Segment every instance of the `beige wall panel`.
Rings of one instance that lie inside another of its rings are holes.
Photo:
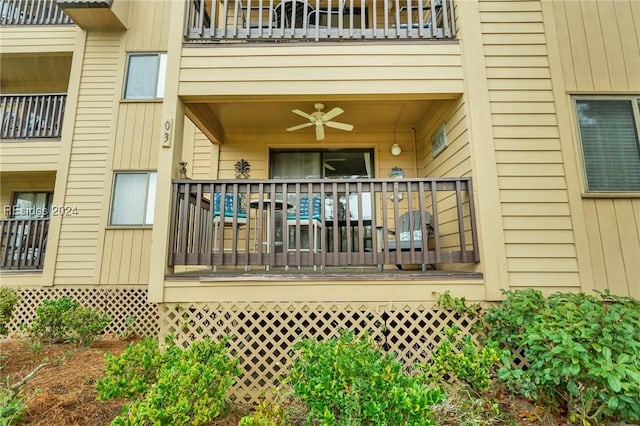
[[[137,170],[152,169],[157,168],[157,156],[160,140],[160,127],[162,104],[154,102],[144,102],[140,103],[120,103],[112,166],[114,170],[127,169]]]
[[[526,176],[532,174],[536,176],[564,176],[564,168],[562,163],[537,163],[529,163],[526,168],[523,168],[521,164],[515,163],[501,163],[497,165],[499,175],[504,176]]]
[[[411,44],[390,47],[381,45],[333,45],[281,46],[208,49],[184,48],[181,67],[179,92],[183,96],[192,96],[238,94],[258,95],[262,94],[325,93],[328,83],[334,93],[460,93],[462,89],[462,71],[460,63],[460,52],[458,44],[426,45]]]
[[[211,283],[203,282],[185,282],[165,281],[164,286],[164,302],[200,302],[205,300],[210,302],[247,301],[274,302],[297,301],[312,301],[366,302],[393,301],[394,303],[424,301],[434,301],[443,288],[450,289],[452,297],[464,297],[469,301],[479,301],[484,299],[484,287],[481,281],[470,283],[468,279],[463,282],[450,281],[434,282],[414,281],[410,283],[403,281],[384,281],[363,283],[345,282],[326,282],[308,280],[304,282],[296,281],[285,282],[277,281],[262,282],[256,281]]]
[[[560,230],[552,232],[541,232],[537,230],[505,230],[505,242],[508,244],[512,243],[519,244],[530,244],[547,243],[552,244],[556,243],[563,244],[573,244],[574,240],[572,231],[566,230]]]
[[[503,205],[503,213],[511,217],[518,216],[570,216],[571,213],[569,207],[566,203],[558,202],[560,203],[551,203],[547,202],[542,204],[538,203],[511,203]]]
[[[4,26],[0,27],[0,53],[28,53],[30,54],[44,52],[70,52],[74,51],[76,32],[79,28],[74,25],[49,25],[43,26],[24,25],[20,26]]]
[[[553,273],[545,272],[510,272],[509,275],[510,286],[513,288],[535,288],[540,290],[546,295],[557,292],[577,292],[581,284],[579,274],[572,272],[562,272],[558,271]]]
[[[640,4],[633,0],[604,0],[596,2],[553,2],[552,7],[560,53],[559,59],[565,86],[568,91],[587,93],[617,92],[622,93],[637,93],[640,89]],[[586,224],[588,249],[590,253],[594,287],[601,290],[609,288],[614,293],[638,296],[640,292],[640,212],[640,201],[636,199],[584,199],[582,205]],[[575,150],[575,132],[571,128],[574,141],[568,149]]]
[[[640,90],[640,27],[637,23],[640,18],[640,8],[636,0],[604,0],[596,2],[585,1],[581,2],[553,2],[558,40],[563,53],[561,57],[563,74],[568,91],[611,91]]]
[[[108,229],[105,234],[100,284],[116,285],[117,284],[148,284],[148,279],[151,239],[152,229]]]
[[[171,4],[170,0],[156,0],[152,1],[131,1],[130,5],[126,43],[126,51],[166,51],[168,43],[168,31],[166,31],[169,25]]]
[[[60,141],[46,141],[28,140],[30,141],[12,142],[0,142],[0,169],[4,172],[35,171],[53,171],[57,170],[58,164],[58,154],[60,146]],[[28,147],[28,155],[25,155],[25,151]]]
[[[613,293],[638,297],[640,290],[640,235],[640,200],[616,199],[584,199],[585,216],[587,223],[588,237],[596,288],[601,289],[610,289]]]
[[[212,163],[214,159],[214,144],[200,131],[196,130],[194,152],[193,150],[192,168],[191,177],[195,179],[205,179],[212,178],[215,170]]]
[[[54,277],[54,285],[79,284],[90,284],[95,282],[95,273],[99,266],[98,249],[98,238],[102,225],[102,215],[106,208],[103,204],[104,193],[108,190],[111,177],[107,172],[107,160],[110,155],[115,119],[114,105],[119,97],[119,67],[106,67],[105,71],[96,77],[95,72],[103,64],[119,64],[121,56],[120,34],[104,34],[88,32],[86,41],[84,62],[79,84],[79,97],[67,181],[64,204],[70,206],[77,206],[78,216],[64,216],[61,221],[59,244],[61,251],[58,255]],[[79,259],[77,253],[65,252],[62,247],[85,246],[84,254]]]

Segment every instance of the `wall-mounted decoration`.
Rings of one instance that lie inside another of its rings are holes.
[[[402,169],[396,166],[394,166],[391,170],[388,175],[390,177],[396,178],[400,178],[404,177],[404,173]]]
[[[185,161],[180,161],[179,164],[179,178],[182,179],[188,179],[187,174],[187,164],[189,164]]]
[[[444,122],[436,131],[432,136],[431,143],[432,141],[432,157],[435,158],[446,148],[447,144],[445,124]]]
[[[250,175],[250,165],[246,160],[242,159],[237,162],[236,162],[234,166],[235,170],[235,175],[237,179],[248,179]]]

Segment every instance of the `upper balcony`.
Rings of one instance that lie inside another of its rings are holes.
[[[216,43],[235,41],[270,42],[366,41],[415,40],[433,40],[456,39],[456,28],[453,0],[254,0],[188,0],[187,5],[184,36],[187,42]]]
[[[66,13],[58,7],[55,0],[0,0],[0,25],[51,25],[74,24]]]
[[[30,95],[0,95],[0,140],[13,139],[20,139],[24,140],[46,138],[60,139],[62,124],[67,94],[32,94]]]

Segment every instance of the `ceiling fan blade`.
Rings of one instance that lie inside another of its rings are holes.
[[[310,120],[310,121],[314,121],[314,117],[307,113],[298,109],[293,109],[292,112],[298,115]]]
[[[310,123],[306,123],[290,127],[285,130],[289,131],[293,131],[308,127],[313,125],[315,123],[308,122]]]
[[[334,108],[327,112],[322,116],[322,122],[326,122],[336,117],[344,112],[345,111],[338,107],[334,107]]]
[[[316,140],[323,140],[325,136],[324,133],[324,126],[320,124],[318,125],[316,125]]]
[[[326,162],[325,161],[324,166],[325,168],[331,171],[335,171],[336,169],[336,168]]]
[[[350,124],[343,123],[330,121],[328,121],[324,123],[324,124],[329,127],[347,131],[349,131],[353,130],[354,126]]]

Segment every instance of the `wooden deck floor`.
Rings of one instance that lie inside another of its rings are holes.
[[[290,268],[286,270],[282,268],[273,268],[269,271],[255,267],[248,271],[240,268],[236,269],[219,269],[215,273],[212,269],[205,270],[191,271],[172,274],[166,276],[166,281],[189,281],[198,280],[203,282],[224,281],[241,281],[245,280],[256,281],[300,281],[309,280],[334,281],[367,281],[408,280],[432,281],[470,279],[482,279],[483,274],[478,272],[435,270],[422,271],[418,269],[405,269],[387,268],[381,271],[376,267],[334,267],[321,269],[305,268]]]

